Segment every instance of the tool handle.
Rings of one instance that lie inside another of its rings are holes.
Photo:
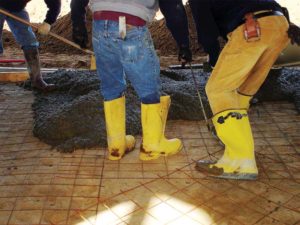
[[[94,55],[94,52],[87,49],[84,49],[82,48],[77,44],[65,38],[54,33],[50,31],[48,34],[49,35],[61,41],[74,47],[82,51],[83,51],[88,54]]]
[[[49,32],[48,34],[53,37],[59,40],[76,48],[88,54],[94,55],[94,52],[90,51],[91,50],[81,48],[79,45],[67,39],[56,34],[52,32]],[[31,23],[19,17],[14,15],[7,11],[0,8],[0,13],[10,17],[14,19],[19,22],[29,26],[35,29],[38,29],[38,26]]]

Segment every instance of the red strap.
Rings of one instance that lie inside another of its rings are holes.
[[[97,11],[93,13],[93,19],[96,20],[108,20],[117,21],[118,23],[120,15],[121,16],[125,16],[126,18],[126,24],[134,26],[145,26],[147,22],[139,17],[124,13],[120,12],[108,11]]]

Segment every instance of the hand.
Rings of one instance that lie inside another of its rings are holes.
[[[74,25],[73,23],[73,30],[72,35],[73,41],[77,44],[82,48],[87,48],[88,40],[88,36],[87,29],[85,25],[86,24],[80,25]]]
[[[300,28],[296,25],[291,23],[289,28],[287,32],[288,33],[288,37],[291,39],[291,43],[300,46]]]
[[[178,61],[179,61],[185,64],[186,63],[192,62],[192,53],[189,47],[185,46],[180,46],[178,56]]]
[[[44,22],[38,26],[38,33],[42,35],[48,35],[49,31],[50,33],[51,25],[45,22]]]

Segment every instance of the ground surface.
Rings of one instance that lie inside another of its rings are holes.
[[[51,150],[49,146],[41,142],[32,135],[33,121],[31,107],[33,100],[33,94],[14,85],[1,85],[0,92],[0,224],[28,225],[33,224],[107,225],[114,224],[144,225],[169,224],[205,225],[210,224],[228,224],[295,225],[300,223],[300,166],[299,162],[300,144],[300,117],[296,112],[293,105],[285,102],[274,102],[261,105],[252,109],[250,115],[253,127],[256,147],[256,155],[260,174],[257,182],[242,182],[213,179],[194,170],[194,160],[207,158],[207,150],[218,158],[222,153],[222,149],[206,130],[204,122],[170,121],[167,126],[167,136],[183,138],[184,150],[173,157],[163,158],[150,162],[140,162],[138,156],[140,137],[135,151],[118,162],[112,162],[105,159],[106,151],[100,148],[85,150],[78,150],[71,154],[64,154]]]

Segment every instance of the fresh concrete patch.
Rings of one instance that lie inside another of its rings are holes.
[[[33,132],[36,137],[62,151],[72,151],[79,148],[86,148],[106,145],[106,133],[103,109],[103,99],[99,92],[99,88],[100,82],[97,75],[94,71],[59,70],[53,73],[50,73],[44,76],[47,82],[56,84],[58,88],[54,92],[48,93],[34,92],[35,96],[35,100],[32,106],[34,113],[34,125]],[[186,69],[184,70],[166,70],[161,72],[162,87],[164,94],[171,95],[172,103],[169,114],[169,119],[196,120],[204,120],[198,98],[194,86],[191,71]],[[294,68],[287,68],[285,69],[273,70],[256,97],[260,101],[272,101],[287,100],[295,102],[298,112],[300,112],[300,69]],[[127,133],[135,135],[141,133],[140,116],[140,102],[130,84],[126,92]],[[209,74],[199,69],[195,70],[196,78],[203,101],[205,110],[210,117],[211,115],[209,105],[205,93],[205,87]]]

